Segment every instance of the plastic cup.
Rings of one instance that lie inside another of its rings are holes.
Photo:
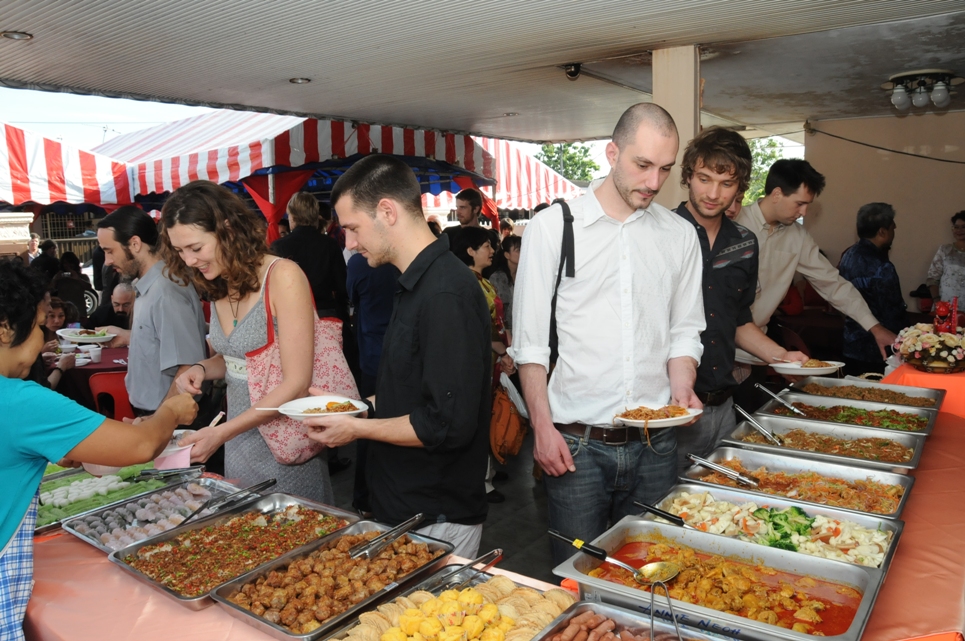
[[[68,342],[60,342],[60,349],[62,354],[67,354],[76,352],[77,347],[75,344]]]
[[[155,469],[161,470],[185,468],[190,466],[190,460],[193,444],[185,446],[176,446],[167,448],[157,457],[154,460]]]
[[[95,363],[100,363],[102,356],[102,348],[98,347],[92,347],[88,352],[92,362]]]

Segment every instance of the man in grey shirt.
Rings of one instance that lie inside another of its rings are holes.
[[[206,328],[199,296],[192,284],[180,285],[163,275],[164,265],[154,251],[159,237],[156,224],[146,213],[133,205],[120,208],[100,221],[97,234],[99,244],[105,253],[105,265],[111,266],[123,277],[138,279],[134,285],[136,295],[130,331],[109,326],[109,332],[117,334],[109,346],[129,345],[128,371],[125,381],[131,405],[137,415],[152,414],[171,392],[173,380],[184,370],[206,357],[205,340]]]

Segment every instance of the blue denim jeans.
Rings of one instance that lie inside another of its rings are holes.
[[[549,524],[551,528],[570,538],[577,538],[590,542],[605,531],[609,526],[629,514],[639,514],[642,510],[633,505],[634,500],[653,504],[665,495],[675,483],[677,468],[675,429],[670,428],[650,430],[650,445],[644,440],[616,446],[568,434],[561,434],[569,447],[576,470],[557,477],[544,475],[544,484],[548,499]],[[557,565],[576,553],[574,547],[552,538],[553,563]]]

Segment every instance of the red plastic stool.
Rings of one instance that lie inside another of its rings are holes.
[[[94,399],[96,411],[102,414],[99,395],[106,394],[112,397],[114,404],[114,412],[113,419],[119,421],[125,418],[134,418],[134,413],[129,401],[128,395],[124,381],[126,372],[104,372],[91,375],[89,382],[92,395]]]

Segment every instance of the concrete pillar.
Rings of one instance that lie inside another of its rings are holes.
[[[680,165],[686,144],[699,132],[700,112],[700,90],[699,51],[697,46],[684,46],[654,50],[652,55],[653,91],[653,102],[667,110],[674,119],[679,133],[680,143],[676,164],[655,200],[666,207],[673,209],[687,198],[687,189],[680,185]]]
[[[30,226],[35,216],[30,212],[0,212],[0,256],[18,254],[26,250],[30,235]]]

